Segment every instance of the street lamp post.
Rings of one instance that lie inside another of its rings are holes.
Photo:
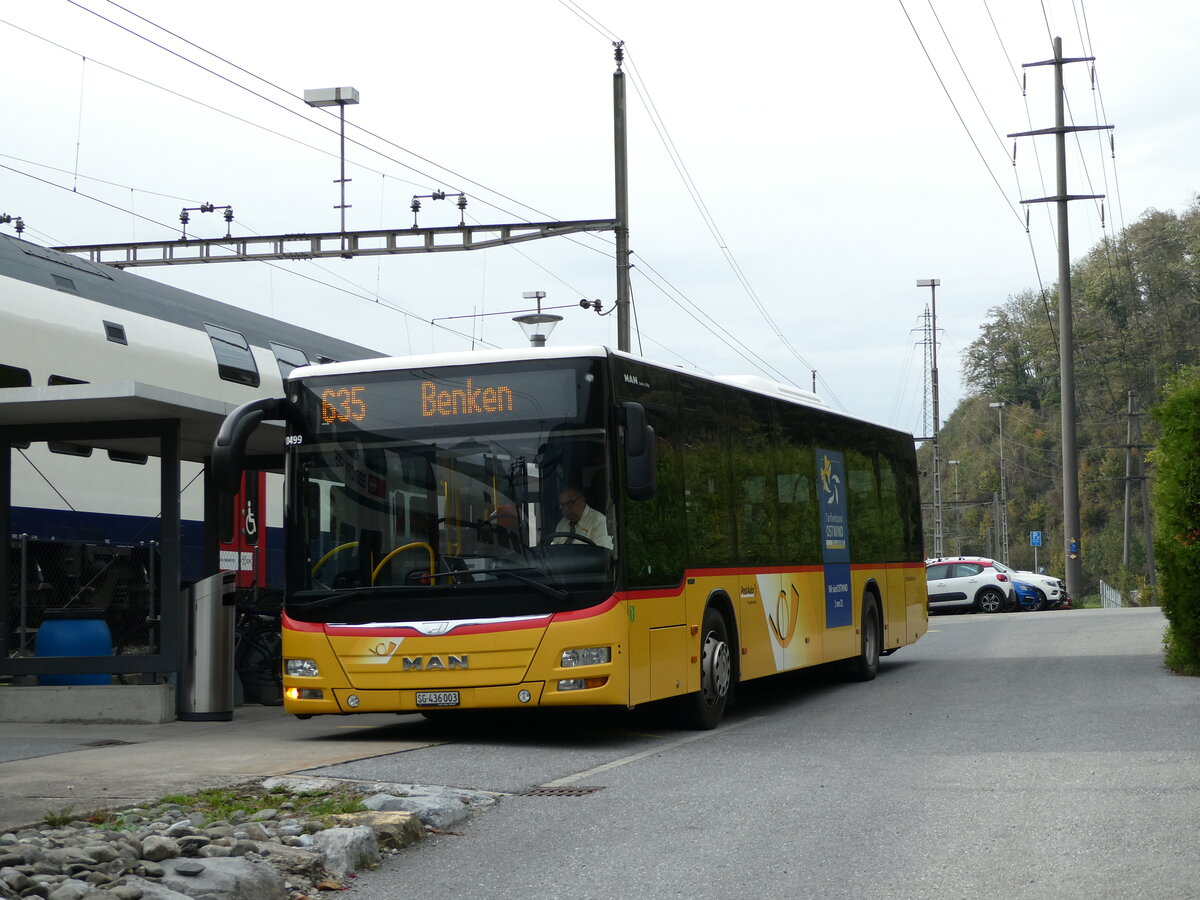
[[[336,208],[341,211],[341,231],[344,235],[346,230],[345,211],[347,207],[345,195],[345,186],[348,181],[345,174],[345,106],[359,104],[359,93],[354,87],[336,87],[336,88],[304,90],[304,102],[314,108],[338,106],[340,111],[340,177],[337,181],[341,187],[341,203]]]
[[[1002,556],[1001,561],[1009,565],[1009,550],[1007,508],[1006,473],[1005,468],[1003,432],[1003,408],[1007,406],[1005,402],[991,402],[988,407],[998,409],[999,421],[999,454],[1000,476],[1000,526],[1001,530],[1000,541]]]
[[[934,557],[941,557],[943,553],[942,512],[940,474],[940,440],[939,383],[937,358],[936,305],[936,287],[940,285],[940,279],[921,279],[916,282],[917,287],[929,287],[931,292],[931,389],[933,430],[932,437],[934,456],[933,489],[934,499]]]
[[[563,317],[557,314],[541,313],[541,301],[546,295],[544,291],[523,292],[523,298],[537,300],[537,312],[516,316],[513,320],[519,324],[529,340],[532,347],[544,347],[549,335],[557,324]]]

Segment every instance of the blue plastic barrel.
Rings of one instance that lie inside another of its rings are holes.
[[[63,608],[59,609],[47,609],[35,640],[35,656],[40,657],[111,656],[113,651],[111,633],[104,617],[104,610],[96,608]],[[112,684],[111,674],[106,673],[90,674],[44,674],[39,676],[39,685],[73,685]]]

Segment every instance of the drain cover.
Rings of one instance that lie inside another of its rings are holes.
[[[133,743],[114,739],[109,739],[107,740],[100,740],[87,743],[85,746],[95,748],[115,746],[123,746]]]
[[[601,791],[603,787],[574,786],[570,787],[542,787],[530,788],[517,796],[542,797],[581,797]]]

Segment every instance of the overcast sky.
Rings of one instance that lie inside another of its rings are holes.
[[[924,434],[925,351],[920,330],[931,293],[915,281],[936,277],[943,420],[962,397],[959,358],[991,308],[1027,288],[1052,288],[1057,276],[1052,206],[1034,206],[1028,236],[1020,200],[1055,194],[1053,138],[1021,139],[1014,169],[1009,134],[1053,125],[1053,67],[1030,68],[1024,98],[1022,64],[1052,58],[1051,36],[1062,36],[1066,57],[1096,56],[1096,93],[1088,63],[1065,67],[1072,122],[1115,125],[1115,161],[1105,136],[1085,134],[1069,148],[1069,191],[1103,194],[1109,234],[1153,208],[1182,210],[1197,190],[1200,6],[1182,1],[916,0],[813,4],[561,0],[315,3],[42,0],[0,6],[2,56],[0,211],[25,219],[25,237],[51,246],[178,237],[180,209],[207,202],[234,207],[234,235],[329,231],[339,226],[337,118],[300,102],[305,89],[353,85],[362,101],[347,110],[348,229],[410,227],[413,195],[466,192],[471,224],[613,217],[612,38],[627,42],[635,349],[658,361],[717,374],[759,374],[809,388],[816,369],[819,394],[854,414]],[[547,307],[569,305],[551,344],[617,344],[616,318],[581,310],[578,299],[616,299],[611,234],[532,242],[497,250],[311,262],[141,268],[135,272],[395,354],[493,346],[521,347],[526,340],[511,318],[526,291],[545,290]],[[1102,238],[1099,203],[1072,203],[1070,247],[1076,259]],[[452,201],[422,201],[421,226],[457,224]],[[188,235],[217,238],[226,228],[219,214],[193,213]]]

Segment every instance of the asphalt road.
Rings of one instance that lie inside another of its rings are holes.
[[[879,677],[869,684],[844,684],[826,672],[783,677],[747,687],[719,730],[700,733],[661,728],[653,715],[581,714],[410,726],[448,743],[311,770],[310,774],[479,788],[511,794],[455,835],[434,836],[359,878],[353,895],[362,900],[441,896],[508,898],[747,897],[1182,898],[1200,895],[1200,680],[1174,677],[1161,664],[1162,617],[1157,610],[1082,611],[935,617],[926,638],[884,660]],[[568,795],[526,794],[548,784]]]

